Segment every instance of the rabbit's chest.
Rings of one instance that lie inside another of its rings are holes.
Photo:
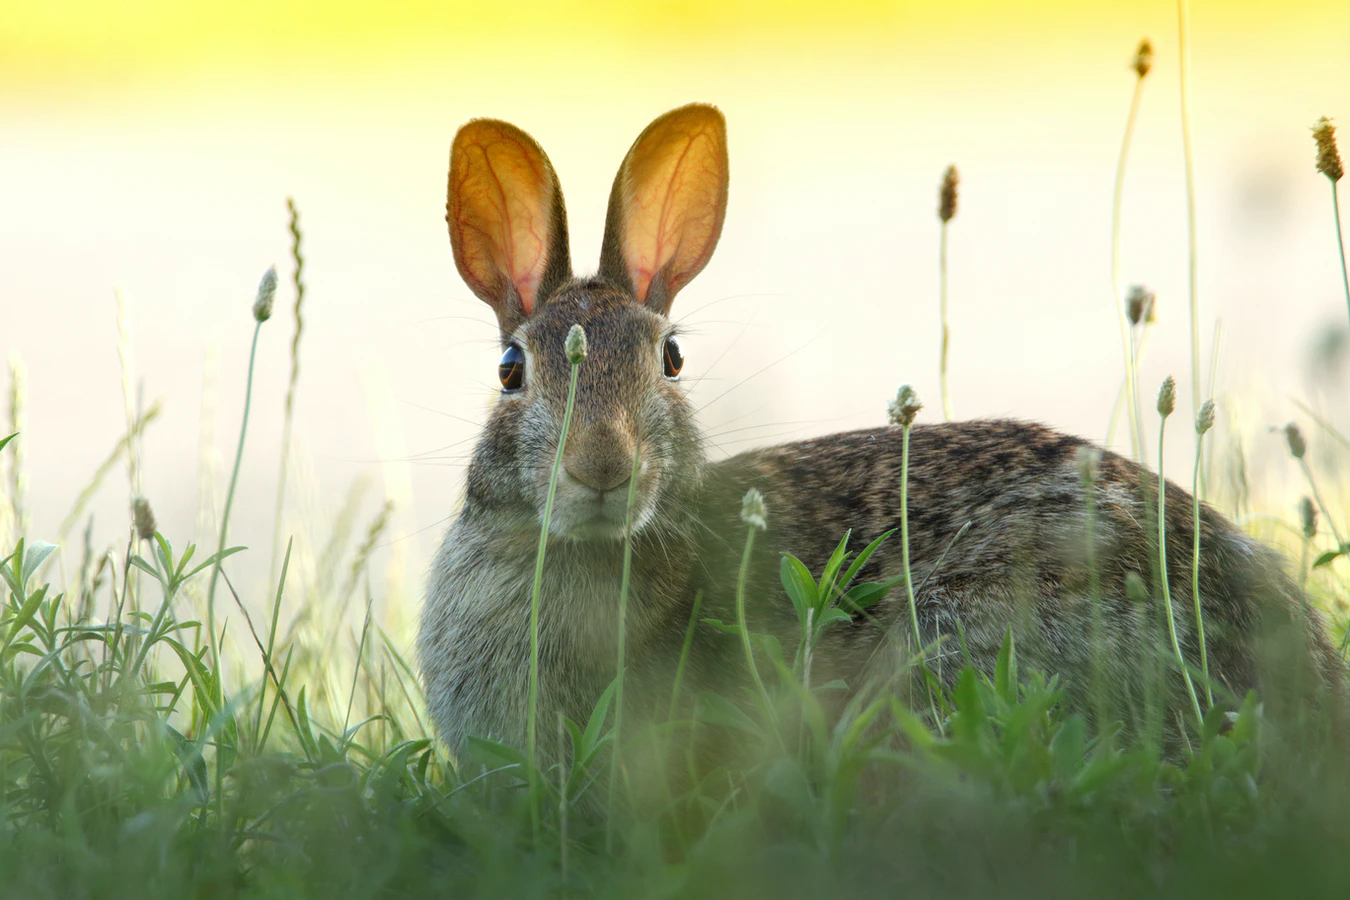
[[[429,699],[445,734],[513,736],[522,731],[527,712],[530,653],[530,612],[534,578],[533,555],[504,557],[489,546],[447,542],[433,568],[418,646]],[[542,711],[559,710],[574,718],[584,715],[616,670],[621,571],[608,566],[560,565],[546,562],[540,586],[539,611],[540,706]],[[630,609],[639,602],[640,586],[629,594]]]

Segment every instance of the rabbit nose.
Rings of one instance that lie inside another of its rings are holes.
[[[633,440],[614,427],[601,425],[586,429],[569,437],[564,455],[563,468],[573,479],[597,491],[606,492],[626,484],[630,477],[634,448]]]

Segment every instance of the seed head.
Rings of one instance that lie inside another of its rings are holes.
[[[900,387],[895,398],[888,406],[888,416],[891,425],[906,427],[911,426],[917,414],[922,408],[922,404],[915,390],[910,385],[906,384]]]
[[[764,530],[766,526],[766,505],[762,494],[757,488],[750,488],[744,495],[740,516],[741,520],[745,522],[753,528]]]
[[[1196,425],[1196,431],[1198,435],[1203,435],[1213,427],[1215,415],[1215,402],[1210,398],[1203,403],[1197,416]]]
[[[157,530],[157,524],[151,507],[146,498],[142,496],[136,496],[133,501],[132,506],[133,522],[138,537],[143,540],[152,540]]]
[[[565,351],[568,361],[573,365],[578,365],[587,358],[587,341],[584,328],[578,323],[572,325],[565,339]]]
[[[1306,441],[1299,427],[1296,423],[1291,422],[1285,426],[1285,433],[1288,445],[1292,456],[1296,459],[1303,459],[1307,448]]]
[[[1318,525],[1318,515],[1317,510],[1311,498],[1306,495],[1300,499],[1299,508],[1303,534],[1305,538],[1310,540],[1316,536]]]
[[[954,164],[948,166],[944,173],[940,191],[939,218],[944,223],[948,222],[955,216],[957,209],[959,174]]]
[[[1169,375],[1163,383],[1158,396],[1157,405],[1157,410],[1164,419],[1172,414],[1175,408],[1176,392],[1176,384],[1174,378]]]
[[[1126,311],[1131,324],[1137,326],[1142,323],[1152,324],[1155,320],[1156,292],[1143,285],[1134,285],[1129,290],[1126,300]]]
[[[252,312],[255,319],[259,323],[264,322],[270,318],[278,282],[276,267],[272,265],[261,279]]]
[[[1335,139],[1335,129],[1328,118],[1322,116],[1312,130],[1318,151],[1316,165],[1317,171],[1325,175],[1334,183],[1339,181],[1344,175],[1344,170]]]
[[[1150,72],[1153,62],[1153,49],[1150,41],[1146,37],[1139,42],[1132,66],[1139,79],[1143,79]]]

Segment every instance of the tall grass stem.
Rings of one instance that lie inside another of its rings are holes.
[[[923,645],[917,617],[917,604],[911,569],[908,515],[908,480],[910,437],[912,425],[908,423],[902,426],[902,472],[900,504],[901,508],[901,520],[902,564],[911,625],[915,643],[914,652],[918,653],[922,651]]]
[[[1192,573],[1192,586],[1194,610],[1200,654],[1201,667],[1207,707],[1212,708],[1214,704],[1212,689],[1207,660],[1207,649],[1202,610],[1200,586],[1201,542],[1200,480],[1203,439],[1203,432],[1197,434],[1193,475],[1192,510],[1193,532]]]
[[[1331,188],[1336,235],[1344,291],[1346,296],[1347,309],[1350,313],[1350,273],[1347,269],[1345,246],[1342,231],[1341,219],[1339,211],[1338,183],[1332,179]]]
[[[1137,414],[1137,409],[1132,404],[1134,394],[1133,385],[1133,374],[1137,371],[1144,354],[1152,329],[1144,328],[1137,342],[1131,339],[1126,339],[1131,362],[1119,387],[1113,405],[1106,436],[1105,446],[1110,447],[1114,442],[1119,422],[1123,415],[1133,416]],[[1137,425],[1133,418],[1126,418],[1131,442],[1137,441]]]
[[[1084,498],[1085,518],[1085,557],[1089,578],[1089,602],[1091,606],[1092,649],[1092,689],[1098,734],[1104,734],[1109,720],[1104,639],[1105,633],[1103,618],[1100,572],[1097,557],[1097,523],[1098,515],[1096,482],[1100,460],[1100,452],[1090,449],[1080,450],[1080,480]]]
[[[565,890],[568,878],[568,794],[567,790],[568,770],[564,748],[564,737],[565,729],[563,712],[556,711],[556,729],[558,748],[559,769],[558,776],[558,790],[559,794],[558,807],[559,833],[560,872],[561,887]]]
[[[947,256],[949,221],[942,221],[940,227],[939,272],[941,334],[940,361],[940,386],[944,420],[950,422],[954,418],[949,388],[948,369],[950,329],[948,319],[948,271]]]
[[[277,489],[274,513],[273,539],[269,569],[268,585],[275,583],[280,552],[282,520],[284,511],[294,413],[294,403],[299,372],[299,347],[304,328],[303,305],[305,294],[305,284],[303,279],[304,257],[302,250],[302,233],[299,228],[298,211],[293,198],[286,198],[289,217],[288,229],[292,237],[291,252],[294,266],[293,285],[295,294],[294,311],[295,329],[293,333],[290,350],[291,367],[285,401]]]
[[[537,549],[530,603],[530,654],[528,691],[527,742],[527,758],[530,789],[530,810],[533,833],[537,841],[539,824],[537,753],[537,726],[539,679],[539,611],[544,562],[557,482],[562,466],[565,444],[574,409],[580,363],[572,362],[568,394],[554,462],[551,470]]]
[[[257,320],[252,341],[246,380],[244,404],[238,442],[230,480],[225,499],[219,531],[216,560],[212,567],[212,573],[207,595],[207,617],[208,635],[214,671],[220,673],[220,648],[215,626],[215,593],[223,560],[221,556],[225,550],[230,516],[235,495],[247,431],[251,405],[251,395],[259,336],[263,322]],[[216,695],[214,699],[218,708],[222,697],[221,687],[222,680],[218,677],[212,681]]]
[[[1117,165],[1113,191],[1111,231],[1111,277],[1112,295],[1120,329],[1125,370],[1124,389],[1126,393],[1126,406],[1131,416],[1129,423],[1132,458],[1142,460],[1142,441],[1134,411],[1137,407],[1136,398],[1135,367],[1130,325],[1127,319],[1120,277],[1121,216],[1126,168],[1142,97],[1144,77],[1139,75],[1136,80],[1129,107]]]
[[[1163,597],[1171,648],[1192,702],[1198,726],[1203,727],[1203,715],[1191,677],[1181,650],[1176,630],[1174,609],[1171,601],[1166,548],[1166,486],[1163,461],[1166,415],[1161,416],[1158,455],[1158,492],[1157,507],[1158,551],[1161,589]]]
[[[749,671],[767,715],[773,720],[775,717],[771,699],[758,671],[750,638],[746,613],[746,591],[749,569],[752,556],[756,526],[751,523],[748,527],[742,558],[737,577],[735,608],[742,646]]]
[[[1188,289],[1191,347],[1191,374],[1192,416],[1198,415],[1201,404],[1201,377],[1197,265],[1198,261],[1193,146],[1191,133],[1189,15],[1188,0],[1177,0],[1178,26],[1181,118],[1187,209],[1188,267]]]
[[[621,744],[624,703],[626,620],[630,586],[632,555],[633,515],[641,456],[640,444],[635,442],[634,453],[628,488],[624,537],[623,560],[620,589],[617,646],[616,680],[614,700],[615,706],[613,732],[614,736],[608,786],[606,828],[606,852],[612,852],[613,840],[613,812],[614,794]]]

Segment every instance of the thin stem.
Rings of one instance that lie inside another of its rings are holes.
[[[948,372],[949,331],[947,310],[948,306],[948,268],[947,263],[948,221],[942,221],[940,229],[939,269],[941,334],[940,361],[940,383],[944,420],[950,422],[954,419],[949,391]]]
[[[279,611],[284,588],[286,582],[293,545],[293,537],[287,543],[275,594],[271,625],[267,645],[262,651],[264,663],[268,670],[272,671],[272,660],[279,617]],[[262,728],[262,711],[265,705],[266,679],[263,679],[260,689],[255,727],[255,735]],[[260,751],[263,744],[259,744]]]
[[[1125,368],[1125,389],[1127,396],[1127,409],[1134,410],[1136,406],[1135,398],[1134,359],[1131,347],[1130,327],[1126,314],[1120,281],[1120,256],[1121,214],[1126,167],[1141,100],[1144,77],[1139,77],[1136,81],[1131,100],[1117,166],[1113,194],[1111,234],[1111,281],[1114,304],[1120,327]],[[1137,423],[1132,417],[1129,423],[1131,439],[1131,454],[1137,461],[1142,459],[1142,436],[1138,434]]]
[[[225,551],[229,520],[235,494],[245,442],[251,404],[251,393],[259,335],[263,323],[259,321],[255,325],[247,371],[246,390],[238,444],[230,481],[226,496],[218,538],[217,552],[208,591],[207,604],[208,636],[212,654],[213,668],[217,676],[213,682],[216,695],[214,699],[218,709],[222,695],[220,672],[220,662],[219,645],[215,627],[215,611],[214,596],[223,560],[221,556]]]
[[[1204,682],[1207,706],[1212,708],[1214,704],[1212,689],[1207,662],[1207,653],[1200,594],[1201,529],[1200,510],[1200,470],[1202,454],[1203,434],[1197,433],[1197,439],[1193,477],[1192,509],[1194,538],[1192,560],[1192,581],[1194,610],[1197,628],[1197,635],[1200,648],[1201,669]]]
[[[1160,580],[1166,613],[1168,630],[1173,652],[1192,701],[1198,724],[1203,728],[1203,716],[1196,692],[1179,645],[1175,624],[1175,617],[1171,600],[1166,553],[1166,522],[1165,518],[1166,484],[1163,472],[1163,455],[1166,417],[1163,415],[1160,426],[1158,461],[1158,494],[1157,509],[1158,531],[1158,547],[1160,570]]]
[[[1193,152],[1191,133],[1189,20],[1187,0],[1178,0],[1178,25],[1180,64],[1180,94],[1187,205],[1188,260],[1188,279],[1191,345],[1191,359],[1192,417],[1198,414],[1201,403],[1201,384],[1197,273],[1197,237],[1195,203]]]
[[[1129,400],[1130,406],[1129,414],[1133,422],[1133,435],[1138,439],[1140,450],[1137,459],[1143,463],[1143,445],[1146,440],[1142,408],[1139,402],[1138,377],[1138,367],[1132,364],[1127,374],[1131,387]],[[1142,352],[1143,337],[1139,337],[1137,345],[1134,330],[1130,329],[1129,336],[1130,356],[1132,360],[1137,360]]]
[[[694,635],[698,624],[702,598],[702,592],[696,592],[692,603],[689,620],[676,669],[667,720],[673,722],[677,710],[685,671],[691,652]],[[697,718],[691,715],[685,750],[686,761],[690,784],[697,784],[697,777],[694,755],[695,730],[697,726]],[[666,771],[663,758],[662,773]]]
[[[813,660],[812,639],[814,629],[814,619],[815,607],[808,608],[803,637],[803,690],[809,696],[811,689],[812,664]],[[797,753],[799,757],[804,756],[806,736],[806,716],[801,716],[799,720]]]
[[[1219,364],[1223,322],[1221,318],[1216,317],[1211,342],[1208,377],[1204,396],[1209,399],[1214,399]],[[1208,499],[1208,486],[1210,480],[1215,442],[1212,441],[1205,445],[1205,452],[1196,484],[1195,496]],[[1201,443],[1197,439],[1197,453]]]
[[[135,681],[152,645],[158,638],[160,628],[167,613],[171,606],[177,591],[171,588],[166,582],[163,586],[163,600],[155,615],[148,631],[138,650],[131,666],[124,677],[124,683],[133,687]],[[161,568],[157,554],[153,554],[157,568]],[[165,578],[172,578],[172,572],[167,572]]]
[[[1129,341],[1128,345],[1131,349],[1131,362],[1133,367],[1123,378],[1114,401],[1106,435],[1105,447],[1109,447],[1113,444],[1120,419],[1127,411],[1127,400],[1131,393],[1131,374],[1137,371],[1152,330],[1145,326],[1137,342]],[[1133,419],[1127,419],[1127,426],[1130,430],[1131,442],[1136,440],[1136,426]],[[1135,414],[1130,410],[1129,415]]]
[[[702,596],[701,592],[697,592],[694,597],[689,620],[676,669],[672,689],[672,693],[668,715],[668,720],[673,720],[678,707],[678,702],[685,670],[691,650],[693,639],[698,621],[698,614],[701,606]]]
[[[915,643],[914,652],[919,653],[923,646],[917,618],[917,606],[911,570],[908,519],[908,478],[910,435],[912,425],[906,423],[903,427],[902,438],[902,457],[901,506],[902,562],[911,623]]]
[[[293,283],[296,297],[294,307],[295,328],[291,343],[291,370],[285,402],[277,492],[274,513],[273,542],[268,581],[269,586],[274,583],[280,552],[280,534],[285,502],[289,455],[293,425],[294,402],[299,371],[299,348],[304,326],[302,313],[305,294],[305,284],[303,280],[304,258],[301,247],[302,234],[299,227],[298,210],[292,198],[287,198],[287,205],[290,216],[288,229],[292,237],[291,251],[294,264]]]
[[[736,597],[736,613],[742,645],[748,668],[767,713],[772,720],[775,714],[766,688],[758,672],[750,639],[745,609],[748,574],[756,529],[756,525],[750,524],[747,529],[747,537],[737,578]]]
[[[640,445],[635,442],[633,461],[629,482],[625,523],[623,561],[620,590],[617,648],[617,668],[615,692],[614,736],[608,787],[606,827],[606,852],[612,852],[613,801],[620,747],[624,701],[626,616],[630,587],[632,552],[633,515],[641,456]]]
[[[902,536],[902,561],[912,629],[915,643],[913,652],[918,655],[923,653],[923,644],[918,623],[916,593],[914,588],[910,558],[910,548],[908,522],[908,476],[910,435],[912,423],[903,425],[902,440],[901,526]],[[941,733],[943,726],[937,715],[937,709],[933,691],[925,661],[921,659],[919,664],[928,694],[932,720]]]
[[[528,775],[530,783],[530,808],[533,833],[537,840],[539,827],[538,776],[536,761],[539,672],[539,604],[545,556],[557,481],[561,470],[565,444],[573,412],[580,364],[572,363],[568,395],[555,458],[550,475],[537,550],[531,595],[530,616],[530,662],[528,687],[527,750]]]
[[[1350,311],[1350,275],[1347,271],[1346,252],[1342,232],[1341,220],[1339,212],[1338,186],[1336,181],[1331,181],[1331,188],[1337,241],[1344,289],[1346,297],[1348,311]]]
[[[558,804],[561,882],[565,889],[568,876],[568,817],[567,772],[566,757],[564,753],[564,717],[561,711],[557,711],[556,716],[559,768],[558,782],[559,796]]]
[[[915,644],[913,652],[918,655],[923,653],[923,644],[917,618],[917,604],[910,560],[910,548],[908,522],[908,476],[910,435],[912,423],[903,425],[902,440],[901,526],[902,536],[902,563],[911,622]],[[921,659],[919,664],[928,693],[933,721],[941,733],[943,725],[937,715],[936,703],[925,662]]]
[[[1104,654],[1104,634],[1100,573],[1096,556],[1097,508],[1095,474],[1090,467],[1084,467],[1081,481],[1085,507],[1085,549],[1089,578],[1089,601],[1091,605],[1092,655],[1093,674],[1092,687],[1099,735],[1105,732],[1109,715]]]

